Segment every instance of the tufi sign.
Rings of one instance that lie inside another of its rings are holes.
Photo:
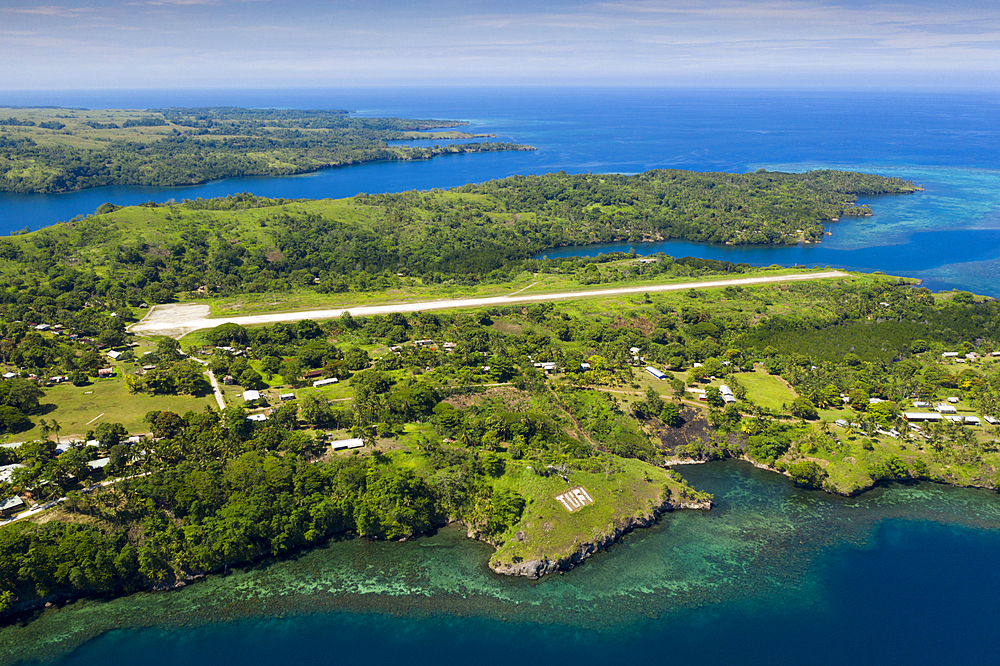
[[[556,500],[560,502],[570,513],[577,511],[585,506],[595,503],[593,499],[581,485],[564,493],[556,496]]]

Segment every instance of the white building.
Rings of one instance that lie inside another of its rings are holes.
[[[353,438],[349,439],[339,440],[331,442],[331,447],[333,451],[348,449],[362,448],[364,445],[364,441],[359,438]]]

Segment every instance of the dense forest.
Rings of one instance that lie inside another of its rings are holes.
[[[89,112],[67,110],[51,121],[12,117],[0,121],[0,190],[19,192],[61,192],[111,185],[181,186],[230,177],[292,175],[330,167],[382,160],[421,160],[444,154],[534,149],[505,142],[484,142],[438,145],[428,148],[394,145],[387,143],[414,137],[413,132],[456,127],[467,123],[455,121],[352,117],[345,112],[222,108],[152,109],[138,114],[112,111]],[[102,121],[89,119],[96,113]]]

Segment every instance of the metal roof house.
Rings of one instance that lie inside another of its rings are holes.
[[[0,515],[8,515],[24,507],[25,505],[24,501],[18,496],[14,496],[0,502]]]
[[[353,438],[349,439],[339,440],[331,442],[331,448],[335,451],[339,450],[360,448],[364,446],[364,441],[359,438]]]

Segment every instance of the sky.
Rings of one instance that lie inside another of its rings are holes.
[[[264,88],[412,85],[665,86],[763,88],[905,88],[998,90],[1000,82],[1000,4],[994,0],[920,0],[901,2],[867,0],[612,0],[604,3],[556,0],[437,0],[413,3],[381,0],[45,0],[0,0],[0,90],[175,88]]]

